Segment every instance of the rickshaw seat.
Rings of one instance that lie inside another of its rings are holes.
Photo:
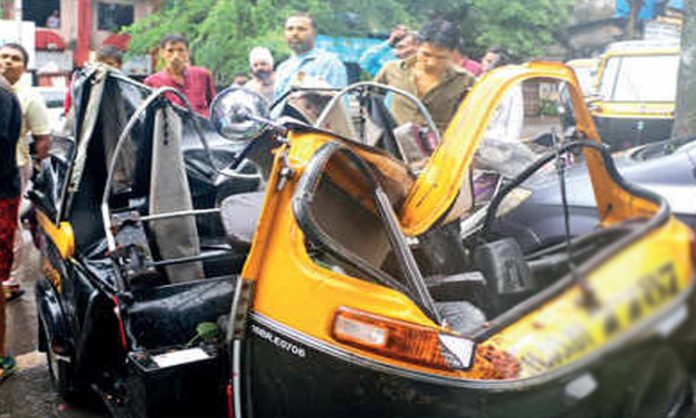
[[[259,192],[243,193],[229,196],[222,201],[221,208],[221,217],[228,241],[233,248],[240,248],[248,249],[252,243],[262,209],[265,191],[257,191]]]
[[[196,326],[203,322],[216,322],[219,316],[227,314],[231,306],[236,282],[238,276],[229,276],[221,278],[145,288],[133,291],[133,303],[127,307],[125,326],[129,337],[133,339],[137,348],[152,349],[184,345],[196,335]]]

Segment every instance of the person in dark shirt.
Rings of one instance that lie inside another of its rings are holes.
[[[181,35],[170,34],[163,37],[160,42],[159,49],[159,54],[165,65],[164,69],[148,77],[143,81],[147,85],[154,88],[165,87],[172,87],[183,93],[191,104],[194,111],[205,117],[209,117],[209,106],[215,95],[215,90],[211,74],[206,68],[190,65],[190,54],[188,41]],[[166,95],[174,104],[183,105],[180,99],[172,94]]]
[[[20,105],[8,82],[0,72],[0,154],[3,158],[0,158],[0,283],[9,280],[13,259],[13,248],[20,198],[20,176],[16,161],[16,151],[22,123],[22,114]],[[5,301],[4,292],[0,291],[0,382],[15,372],[16,366],[14,359],[9,353],[6,346],[6,334]]]
[[[459,30],[454,23],[443,20],[434,20],[424,25],[420,33],[421,41],[415,55],[402,60],[387,62],[375,79],[377,83],[393,86],[412,94],[422,101],[432,117],[439,131],[443,134],[469,89],[475,83],[475,77],[454,63],[454,55],[460,41]],[[402,125],[411,122],[425,127],[427,123],[423,114],[403,96],[395,96],[392,105],[392,112],[398,124]]]

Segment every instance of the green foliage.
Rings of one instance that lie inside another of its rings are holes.
[[[542,99],[540,103],[539,115],[555,117],[559,115],[558,103],[556,100]]]
[[[191,339],[190,339],[186,345],[186,347],[192,347],[197,341],[201,340],[206,343],[213,343],[219,340],[222,336],[222,332],[217,324],[213,322],[202,322],[197,324],[196,329],[196,335]]]
[[[521,1],[499,0],[472,0],[474,9],[476,13],[476,22],[477,34],[475,42],[480,45],[490,46],[494,45],[503,47],[519,58],[527,58],[542,55],[545,47],[554,43],[558,33],[564,29],[568,23],[573,0],[529,0]]]
[[[335,36],[367,36],[380,33],[386,36],[396,24],[404,24],[415,29],[431,18],[444,18],[459,23],[471,56],[478,57],[486,47],[493,45],[505,47],[522,59],[540,54],[545,46],[553,43],[555,34],[565,28],[572,0],[435,0],[427,2],[417,0],[165,0],[162,10],[136,22],[125,31],[132,35],[131,53],[139,54],[152,52],[163,35],[169,33],[182,33],[190,40],[194,63],[208,67],[218,76],[220,82],[227,83],[234,73],[248,71],[248,52],[255,46],[266,46],[271,50],[278,63],[290,54],[283,39],[283,26],[285,18],[294,12],[302,11],[311,14],[317,22],[319,33]]]

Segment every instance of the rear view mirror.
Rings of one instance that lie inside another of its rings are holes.
[[[221,136],[234,141],[247,141],[255,138],[262,132],[266,125],[265,120],[269,114],[267,103],[261,95],[244,87],[232,86],[219,93],[214,99],[211,105],[210,120],[217,131]]]

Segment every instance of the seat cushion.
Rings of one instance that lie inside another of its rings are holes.
[[[233,247],[250,246],[254,236],[262,209],[265,192],[259,190],[258,192],[244,193],[232,195],[223,200],[221,206],[221,216],[226,235],[228,240]]]

